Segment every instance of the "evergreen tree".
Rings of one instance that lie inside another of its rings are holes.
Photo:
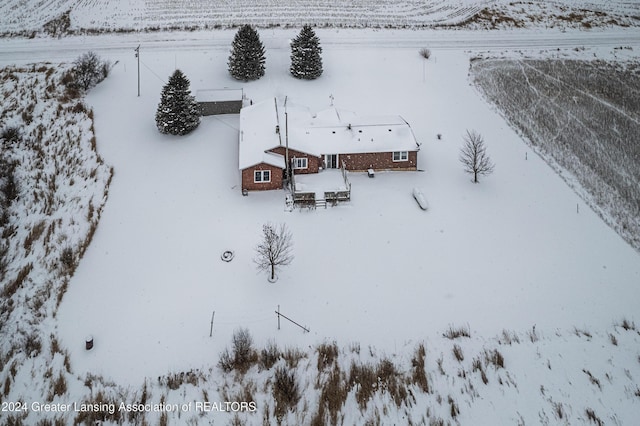
[[[232,43],[232,50],[228,62],[229,72],[235,79],[245,81],[256,80],[263,76],[265,72],[265,50],[263,45],[256,30],[249,25],[244,25],[237,32]]]
[[[297,37],[291,42],[291,64],[290,71],[293,76],[297,78],[311,80],[320,77],[323,71],[321,54],[322,50],[319,39],[313,30],[310,25],[305,25],[302,29]]]
[[[194,130],[200,123],[200,110],[194,96],[191,95],[190,82],[180,70],[176,70],[170,78],[168,82],[163,88],[161,95],[161,99],[155,117],[158,130],[163,134],[184,135]]]

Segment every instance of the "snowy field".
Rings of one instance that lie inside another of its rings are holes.
[[[85,32],[128,32],[185,29],[216,29],[233,27],[248,23],[262,27],[282,27],[310,24],[321,27],[378,28],[418,28],[440,26],[468,26],[474,28],[533,27],[578,28],[633,26],[640,24],[640,6],[637,1],[619,0],[565,0],[547,1],[543,0],[525,1],[497,0],[404,0],[400,1],[356,0],[346,2],[338,0],[271,0],[257,3],[251,0],[227,0],[223,1],[201,0],[136,0],[124,1],[102,0],[53,0],[45,2],[38,0],[7,0],[0,4],[0,34],[34,35],[42,31],[44,25],[68,13],[70,31]]]
[[[163,82],[177,65],[191,80],[193,89],[241,86],[226,74],[227,49],[143,52],[142,97],[136,98],[136,64],[132,54],[109,57],[119,61],[108,80],[93,90],[88,99],[94,110],[99,152],[115,170],[107,205],[95,237],[73,279],[58,313],[58,329],[77,373],[101,373],[121,383],[139,383],[144,377],[211,364],[237,327],[248,327],[260,345],[273,338],[281,345],[311,346],[326,339],[371,345],[390,355],[422,339],[439,336],[450,324],[469,324],[473,332],[492,337],[505,328],[551,330],[578,327],[606,328],[621,316],[638,317],[640,260],[637,253],[599,219],[570,188],[487,106],[467,80],[468,54],[458,50],[437,50],[426,64],[414,49],[326,48],[324,75],[315,82],[296,81],[287,74],[288,50],[269,48],[265,78],[243,86],[246,94],[256,101],[277,95],[319,110],[328,106],[332,94],[336,105],[363,114],[400,114],[408,120],[422,145],[417,173],[377,173],[375,179],[351,173],[352,203],[324,210],[285,212],[283,192],[240,194],[237,164],[237,116],[207,117],[193,134],[179,139],[158,134],[152,121]],[[280,273],[280,281],[273,285],[255,271],[252,260],[263,222],[288,223],[295,240],[295,261]],[[465,128],[482,133],[497,169],[477,186],[462,171],[457,157]],[[311,329],[307,335],[288,323],[278,332],[274,310],[279,306],[282,312]],[[425,214],[410,196],[413,187],[421,187],[432,208]],[[96,337],[96,349],[90,352],[81,351],[87,333]],[[228,264],[219,260],[222,251],[235,250],[235,259]],[[211,316],[215,310],[214,335],[209,337]],[[294,32],[280,31],[283,44]]]

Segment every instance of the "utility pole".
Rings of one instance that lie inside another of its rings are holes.
[[[289,150],[288,127],[288,121],[287,102],[288,96],[285,96],[284,106],[285,112],[285,141],[286,145],[285,149],[285,153],[286,171],[285,170],[287,181],[291,176],[290,162],[289,155]]]
[[[137,96],[140,97],[140,45],[135,49],[133,50],[137,53],[135,53],[135,57],[137,58],[137,85],[138,89]]]

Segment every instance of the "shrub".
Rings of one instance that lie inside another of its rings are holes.
[[[258,356],[257,352],[253,347],[253,340],[248,330],[244,328],[239,328],[234,333],[232,339],[233,352],[232,353],[227,349],[224,350],[220,357],[218,364],[223,371],[228,372],[235,370],[244,373],[255,363],[258,361]]]
[[[420,56],[427,60],[431,57],[431,53],[430,49],[426,48],[421,48],[419,51]]]
[[[67,92],[71,98],[77,98],[79,95],[79,91],[87,91],[95,86],[107,77],[110,66],[108,62],[102,60],[96,53],[90,51],[81,55],[75,60],[72,68],[64,73],[60,82],[69,90]]]

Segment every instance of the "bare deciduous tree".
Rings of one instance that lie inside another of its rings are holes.
[[[473,130],[467,130],[466,135],[463,137],[465,144],[461,150],[459,158],[463,165],[466,172],[474,176],[473,183],[478,183],[478,175],[487,175],[493,172],[494,168],[494,164],[486,153],[486,149],[483,138],[480,134]]]
[[[292,253],[292,236],[285,224],[281,224],[277,227],[272,224],[268,223],[263,225],[263,240],[256,247],[256,256],[254,260],[259,270],[269,271],[270,275],[270,281],[275,281],[275,271],[276,267],[290,264],[294,257]]]

